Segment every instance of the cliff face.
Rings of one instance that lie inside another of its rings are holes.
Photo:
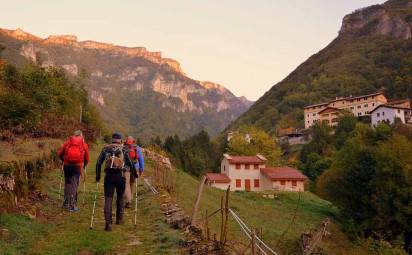
[[[314,104],[333,99],[338,96],[360,95],[374,92],[383,89],[389,99],[412,98],[412,38],[412,0],[391,0],[380,5],[376,5],[357,10],[343,18],[341,29],[337,37],[326,47],[312,56],[299,66],[282,81],[276,84],[246,112],[230,125],[228,129],[234,129],[242,125],[255,125],[264,129],[269,132],[276,133],[276,128],[297,127],[303,127],[303,107],[310,104]]]
[[[91,98],[101,111],[110,128],[137,134],[145,138],[155,135],[163,136],[177,134],[184,136],[205,129],[213,134],[217,133],[247,109],[252,103],[246,99],[234,96],[231,92],[222,86],[211,82],[202,82],[191,79],[185,75],[177,61],[169,58],[163,58],[161,52],[151,52],[143,47],[126,47],[105,43],[90,41],[78,41],[77,36],[69,35],[50,36],[44,39],[34,36],[19,29],[15,30],[8,30],[0,29],[0,43],[6,46],[5,56],[8,60],[17,64],[22,62],[21,58],[40,63],[44,68],[60,67],[73,76],[88,77],[87,82]]]
[[[344,17],[340,34],[344,35],[348,34],[353,35],[367,35],[374,36],[378,35],[389,36],[402,39],[409,39],[412,37],[411,30],[411,21],[408,19],[404,19],[402,15],[391,13],[391,2],[401,2],[399,1],[392,1],[384,5],[377,5],[355,11],[355,12]],[[403,1],[403,7],[408,8],[412,7],[412,1]]]

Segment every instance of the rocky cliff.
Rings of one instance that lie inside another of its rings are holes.
[[[213,134],[217,133],[249,107],[252,103],[243,97],[237,97],[221,85],[210,82],[201,82],[187,77],[181,68],[179,62],[170,58],[163,58],[161,52],[152,52],[143,47],[124,47],[111,44],[92,41],[78,41],[77,37],[72,35],[53,35],[44,39],[30,34],[20,29],[14,30],[0,29],[0,43],[7,47],[3,55],[10,61],[22,65],[27,60],[36,62],[46,68],[56,67],[65,69],[71,76],[86,80],[91,99],[99,108],[110,129],[116,129],[146,138],[156,135],[163,136],[177,134],[185,136],[204,129]]]
[[[342,35],[348,34],[355,35],[367,35],[374,36],[378,35],[389,36],[404,39],[409,39],[412,37],[411,30],[412,20],[410,20],[410,16],[406,18],[400,13],[394,15],[393,10],[394,4],[398,4],[395,6],[401,6],[407,9],[412,7],[412,3],[408,1],[390,1],[383,5],[376,5],[358,10],[344,17],[340,33]],[[400,2],[404,2],[402,6]]]
[[[342,24],[339,34],[328,46],[312,56],[299,66],[283,80],[276,84],[247,111],[238,119],[230,125],[229,129],[234,129],[244,124],[248,125],[253,124],[275,134],[276,128],[297,127],[303,127],[303,107],[310,104],[314,104],[333,99],[338,96],[358,95],[375,92],[384,88],[386,96],[391,99],[412,97],[412,37],[411,32],[412,26],[412,0],[391,0],[379,5],[375,5],[354,11],[343,18]]]

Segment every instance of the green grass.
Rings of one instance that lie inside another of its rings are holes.
[[[3,229],[1,233],[7,233],[0,237],[0,248],[1,254],[20,254],[24,253],[34,244],[36,237],[45,233],[50,229],[49,225],[36,222],[27,217],[27,216],[11,214],[0,214],[0,228]]]
[[[242,219],[249,226],[263,231],[263,239],[270,247],[274,248],[282,254],[295,254],[298,252],[299,244],[298,242],[302,233],[317,227],[327,216],[333,220],[337,211],[330,202],[321,199],[315,195],[309,192],[298,193],[286,192],[277,193],[278,199],[268,199],[262,197],[262,193],[244,192],[231,192],[229,205]],[[177,170],[176,191],[175,198],[180,205],[184,208],[187,213],[191,213],[198,187],[199,181],[193,177],[182,171]],[[353,250],[355,246],[350,242],[335,223],[332,223],[330,229],[333,233],[331,237],[322,242],[321,246],[327,254],[364,254],[362,249]],[[197,219],[203,218],[206,208],[210,214],[220,207],[220,200],[224,192],[217,189],[205,186],[202,196]],[[230,217],[228,238],[242,242],[247,244],[247,239],[235,221]],[[219,238],[221,217],[220,214],[215,214],[209,223],[212,233],[215,233]],[[296,218],[292,223],[292,220],[295,210],[297,210]]]

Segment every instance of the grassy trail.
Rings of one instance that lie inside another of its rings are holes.
[[[91,161],[87,172],[86,185],[86,193],[83,192],[83,181],[79,187],[78,206],[81,210],[75,214],[64,211],[60,208],[62,200],[58,195],[60,175],[60,171],[56,169],[41,180],[40,186],[51,199],[41,205],[47,219],[42,221],[32,220],[25,216],[13,215],[4,215],[0,221],[0,226],[9,229],[10,233],[8,242],[3,242],[0,237],[0,250],[6,254],[175,254],[180,252],[179,244],[182,239],[180,232],[172,229],[164,222],[163,215],[160,210],[160,198],[152,195],[144,185],[142,180],[138,180],[138,197],[137,228],[134,227],[134,209],[125,209],[125,225],[113,225],[113,232],[103,232],[104,225],[103,210],[103,192],[102,181],[100,182],[96,208],[94,229],[89,230],[95,187],[95,173],[94,169],[97,153],[95,149],[91,154]],[[146,172],[150,172],[150,164],[147,164]],[[83,206],[83,198],[86,198]]]

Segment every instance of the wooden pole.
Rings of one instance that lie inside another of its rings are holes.
[[[206,176],[203,176],[201,179],[201,181],[198,190],[195,202],[192,213],[191,221],[191,225],[194,226],[195,224],[197,211],[199,206],[202,192],[203,192],[204,184],[206,180]]]
[[[221,198],[221,221],[220,238],[220,242],[222,246],[223,243],[224,227],[224,199],[222,195]]]
[[[225,214],[224,229],[224,233],[223,245],[225,245],[227,240],[228,225],[229,207],[229,201],[230,185],[229,185],[226,191],[226,192],[225,209],[224,207]]]
[[[255,232],[254,228],[251,232],[251,247],[252,255],[255,255],[256,254],[255,245]]]
[[[206,227],[205,225],[206,229],[206,235],[207,241],[210,241],[210,235],[209,226],[208,217],[209,217],[207,209],[206,210],[206,216],[205,223]]]

